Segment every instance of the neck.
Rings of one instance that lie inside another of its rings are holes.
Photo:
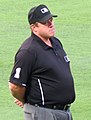
[[[52,42],[51,44],[50,38],[44,37],[41,36],[34,33],[36,35],[46,44],[51,47],[52,47]]]

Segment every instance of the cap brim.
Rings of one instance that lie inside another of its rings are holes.
[[[39,22],[45,22],[52,17],[59,17],[56,15],[48,14],[50,15],[47,15],[38,21]]]
[[[52,17],[59,17],[56,15],[52,15]]]

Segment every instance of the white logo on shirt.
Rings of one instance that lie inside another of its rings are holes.
[[[14,78],[15,78],[19,79],[20,77],[21,68],[17,68],[16,71],[15,76],[14,74]]]
[[[47,8],[43,8],[42,7],[41,12],[44,13],[48,12],[48,9]]]
[[[66,62],[70,62],[70,58],[69,60],[68,56],[64,56],[64,58]]]

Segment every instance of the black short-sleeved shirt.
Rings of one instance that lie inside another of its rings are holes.
[[[14,65],[10,78],[10,82],[16,84],[22,85],[22,86],[26,87],[25,101],[28,103],[37,104],[54,104],[58,103],[63,104],[67,104],[72,103],[75,99],[75,94],[73,78],[70,69],[70,62],[68,57],[63,48],[61,43],[60,42],[57,38],[53,37],[49,40],[51,41],[53,47],[50,47],[43,42],[40,38],[33,34],[22,44],[15,57],[15,61]]]

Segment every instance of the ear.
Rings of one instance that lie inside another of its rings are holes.
[[[31,24],[31,26],[30,27],[33,32],[37,32],[38,27],[37,24]]]

